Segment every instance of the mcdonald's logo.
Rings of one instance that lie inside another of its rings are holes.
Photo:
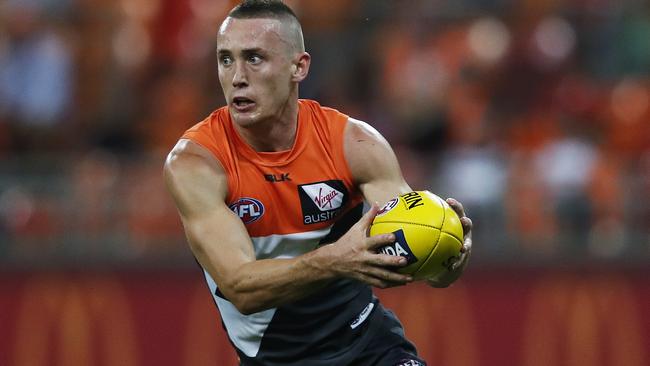
[[[646,355],[639,315],[631,290],[622,279],[600,278],[581,279],[569,277],[555,276],[542,282],[531,294],[528,316],[524,330],[523,356],[524,366],[545,366],[549,365],[570,366],[597,366],[614,365],[637,366],[645,365]]]
[[[102,278],[80,281],[71,281],[64,277],[48,278],[34,278],[25,285],[19,307],[15,339],[13,364],[17,366],[75,365],[136,366],[138,362],[136,343],[132,320],[123,290],[113,280]]]
[[[394,289],[376,292],[384,305],[395,312],[404,326],[406,336],[417,345],[419,354],[430,363],[451,366],[472,366],[480,364],[477,337],[466,289],[462,284],[457,284],[442,291],[433,289],[426,285],[418,283]],[[459,340],[462,340],[462,352],[458,352],[459,348]]]

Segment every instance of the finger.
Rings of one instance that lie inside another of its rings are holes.
[[[459,261],[452,266],[452,272],[462,272],[463,269],[466,265],[467,261],[466,259],[464,260]],[[460,274],[457,275],[460,276]]]
[[[379,209],[378,205],[377,203],[373,203],[370,208],[363,216],[359,221],[359,224],[367,231],[371,225]]]
[[[461,218],[465,216],[465,213],[463,205],[460,202],[453,198],[447,198],[446,201],[458,215]]]
[[[464,270],[465,267],[467,267],[471,253],[471,249],[467,249],[464,253],[461,254],[460,258],[461,259],[452,265],[452,270],[455,271]]]
[[[404,284],[409,283],[413,281],[412,275],[403,274],[389,270],[379,267],[367,266],[363,273],[368,276],[373,277],[381,281]]]
[[[394,243],[396,239],[394,233],[388,233],[384,234],[380,234],[372,236],[366,238],[365,244],[367,249],[372,250]]]
[[[385,254],[373,254],[368,258],[368,263],[380,267],[402,267],[408,264],[407,258],[401,256],[397,256]]]
[[[466,238],[461,248],[461,253],[467,253],[471,252],[472,247],[472,243],[473,243],[472,239],[468,237],[469,238]]]
[[[466,237],[460,249],[460,253],[465,253],[471,251],[472,246],[472,242],[471,238],[467,237]]]
[[[458,269],[466,259],[467,258],[467,254],[465,253],[461,253],[458,260],[452,264],[450,268],[449,268],[451,272],[458,270]]]
[[[471,231],[473,224],[472,220],[468,217],[465,216],[460,219],[463,228],[466,233]]]

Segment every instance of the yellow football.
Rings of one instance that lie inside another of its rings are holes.
[[[445,200],[428,191],[415,191],[403,194],[389,201],[380,209],[371,226],[369,234],[374,235],[388,233],[395,233],[396,241],[392,244],[379,248],[379,252],[386,254],[404,256],[407,260],[407,266],[400,268],[398,272],[411,274],[417,280],[434,278],[444,273],[460,258],[460,252],[463,241],[463,228],[458,216]]]

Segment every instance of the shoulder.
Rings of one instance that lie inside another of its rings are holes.
[[[367,145],[382,144],[388,145],[388,143],[384,137],[373,127],[367,123],[363,121],[348,117],[345,132],[346,139],[350,143],[351,147],[355,147]]]
[[[227,179],[224,170],[220,164],[209,151],[200,145],[190,140],[185,139],[181,139],[168,154],[164,166],[164,171],[165,181],[170,192],[179,204],[179,208],[183,209],[181,203],[200,201],[202,196],[217,196],[225,199],[227,192]]]
[[[233,148],[231,143],[232,139],[230,135],[228,126],[229,118],[227,107],[223,107],[214,111],[206,118],[185,131],[168,155],[165,164],[165,171],[172,170],[179,170],[184,171],[189,168],[206,165],[211,166],[223,172],[223,164],[227,164]]]
[[[344,142],[345,155],[353,177],[368,202],[385,202],[397,195],[411,190],[403,176],[396,155],[388,142],[375,128],[364,122],[350,118],[347,123]]]
[[[344,134],[344,145],[347,158],[355,161],[360,160],[363,162],[368,159],[381,158],[384,153],[391,152],[392,154],[392,149],[386,139],[374,128],[367,123],[353,118],[348,118]],[[363,159],[358,158],[363,157]]]
[[[195,142],[189,139],[181,138],[168,154],[165,163],[164,168],[166,172],[184,171],[196,167],[205,167],[210,166],[218,170],[223,170],[215,158],[206,148]]]
[[[387,140],[374,128],[367,123],[353,118],[348,118],[344,136],[344,147],[345,155],[351,171],[356,181],[360,183],[364,183],[370,181],[383,171],[393,170],[393,164],[395,157],[392,149]]]

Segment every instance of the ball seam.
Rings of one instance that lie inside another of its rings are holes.
[[[413,225],[422,226],[435,229],[441,231],[441,228],[440,228],[430,225],[418,223],[405,221],[382,221],[378,222],[374,222],[373,225],[376,224],[392,223],[393,224],[408,224]]]
[[[426,259],[422,261],[422,262],[416,271],[413,272],[413,276],[416,277],[418,272],[422,269],[425,264],[430,260],[434,253],[441,240],[443,232],[442,233],[442,228],[444,225],[446,217],[446,211],[444,208],[444,200],[443,203],[443,211],[442,224],[440,229],[437,230],[439,230],[439,234],[436,242],[432,249],[429,253]],[[438,199],[442,201],[439,197]],[[429,226],[427,225],[422,225],[425,226]]]

